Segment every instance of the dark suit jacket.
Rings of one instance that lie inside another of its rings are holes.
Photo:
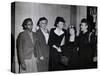
[[[36,33],[38,40],[38,46],[37,57],[41,57],[41,56],[45,57],[49,57],[49,47],[46,43],[45,37],[42,32],[40,28]]]
[[[36,40],[36,35],[33,31],[32,34],[33,32],[33,43],[29,35],[27,30],[26,30],[22,32],[18,35],[16,46],[17,44],[16,48],[17,47],[18,60],[20,64],[21,62],[21,64],[24,63],[25,58],[26,59],[30,59],[32,56],[32,54],[33,52],[36,57],[36,50],[35,52],[36,48],[36,42],[37,38]]]
[[[37,55],[36,53],[38,61],[37,64],[38,71],[41,72],[48,71],[48,67],[49,57],[49,47],[46,43],[45,37],[42,32],[40,28],[36,33],[38,39],[36,49]],[[40,58],[42,55],[44,58],[42,61]]]
[[[37,53],[37,60],[38,58],[37,67],[39,72],[41,72],[48,71],[48,67],[49,57],[49,47],[46,43],[45,37],[42,32],[40,28],[36,33],[38,39],[37,44],[36,48],[37,46],[37,51],[36,49]],[[44,58],[42,61],[40,58],[42,55]]]

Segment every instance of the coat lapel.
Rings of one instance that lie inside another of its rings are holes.
[[[40,28],[39,27],[39,32],[41,36],[41,38],[43,41],[44,43],[44,40],[46,45],[45,35],[44,37],[44,35]]]

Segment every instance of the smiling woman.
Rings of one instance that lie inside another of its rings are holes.
[[[57,17],[55,21],[55,25],[54,23],[55,28],[52,28],[50,32],[48,43],[49,47],[50,45],[50,49],[49,52],[50,50],[49,61],[49,71],[54,71],[65,70],[66,68],[61,62],[61,57],[63,54],[61,53],[63,53],[61,48],[62,44],[61,46],[61,41],[62,41],[65,35],[66,31],[66,30],[63,29],[64,24],[65,26],[65,21],[63,17]]]
[[[19,68],[19,73],[24,73],[33,72],[37,72],[36,56],[35,52],[34,48],[35,50],[36,46],[35,48],[36,44],[35,46],[36,42],[36,36],[34,32],[32,32],[33,24],[33,22],[31,18],[26,18],[23,22],[22,26],[24,31],[20,33],[19,33],[16,44],[17,46],[16,45],[17,49],[18,58]]]

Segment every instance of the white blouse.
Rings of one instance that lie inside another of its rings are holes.
[[[41,32],[42,30],[44,37],[45,35],[46,44],[48,44],[49,34],[46,32],[41,28]]]

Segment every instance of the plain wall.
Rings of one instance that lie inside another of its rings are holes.
[[[87,18],[87,7],[85,6],[78,6],[77,9],[77,15],[76,20],[77,18],[76,22],[77,21],[76,23],[77,35],[79,35],[79,28],[80,30],[79,26],[82,18]]]

